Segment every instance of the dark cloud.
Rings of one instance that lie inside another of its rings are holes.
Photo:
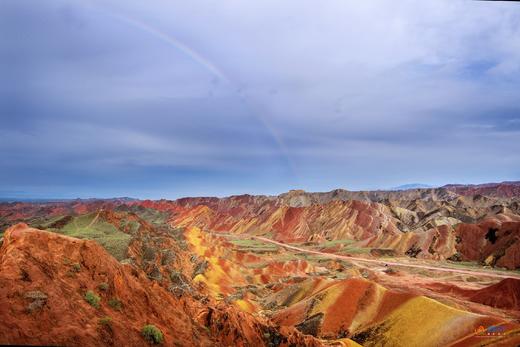
[[[299,187],[313,191],[344,187],[353,189],[389,187],[416,181],[433,184],[518,179],[520,163],[518,88],[520,84],[520,48],[518,44],[520,11],[515,5],[458,1],[376,1],[356,2],[332,1],[318,8],[310,1],[282,3],[267,0],[258,4],[207,2],[203,7],[181,2],[159,1],[143,4],[120,1],[53,1],[4,0],[0,6],[0,124],[0,190],[54,197],[130,195],[146,197],[174,197],[182,195],[220,195],[245,192],[274,193]]]

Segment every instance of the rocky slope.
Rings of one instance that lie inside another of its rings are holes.
[[[348,239],[358,242],[357,246],[393,250],[398,254],[422,258],[449,259],[456,261],[475,261],[485,264],[513,269],[520,267],[519,244],[520,203],[519,182],[503,182],[505,183],[470,186],[450,185],[439,188],[390,191],[355,192],[343,190],[336,190],[326,193],[309,193],[302,191],[292,191],[275,197],[246,195],[223,198],[185,198],[174,201],[119,201],[115,200],[40,204],[19,203],[11,204],[0,204],[0,222],[6,227],[17,222],[29,222],[32,226],[53,227],[42,222],[52,216],[75,215],[104,209],[111,210],[126,206],[134,208],[150,208],[165,213],[164,219],[181,226],[195,226],[205,230],[239,234],[247,233],[266,236],[283,242],[319,242]],[[497,237],[492,240],[485,236],[494,233]]]
[[[495,197],[507,198],[511,198],[520,196],[520,182],[516,181],[517,182],[512,182],[492,183],[476,185],[458,185],[454,184],[443,186],[447,189],[458,194],[467,196],[480,195]]]
[[[496,198],[479,195],[471,196],[460,196],[443,188],[438,189],[416,190],[401,192],[356,192],[336,191],[328,193],[307,193],[300,191],[293,191],[275,198],[247,196],[238,196],[221,199],[207,198],[184,199],[171,203],[174,223],[184,226],[195,226],[208,230],[241,234],[245,233],[268,236],[276,240],[287,242],[318,242],[347,239],[357,241],[359,247],[391,249],[400,254],[414,257],[460,261],[475,261],[488,265],[515,269],[520,267],[519,248],[520,213],[518,207],[518,198]],[[347,200],[353,196],[361,200]]]
[[[474,302],[498,308],[515,311],[520,311],[520,280],[513,278],[507,278],[497,283],[480,289],[466,289],[447,284],[440,283],[430,284],[428,287],[438,291],[453,293]]]
[[[479,346],[483,343],[500,346],[520,344],[518,273],[491,268],[520,269],[520,223],[519,198],[515,182],[468,187],[455,186],[401,191],[352,192],[341,190],[324,193],[293,191],[275,197],[246,195],[223,198],[187,198],[171,201],[96,200],[43,203],[20,203],[0,204],[0,222],[4,230],[0,256],[0,344],[89,345],[139,346],[148,343],[142,333],[143,326],[151,324],[161,330],[165,346],[290,346],[425,345]],[[445,271],[450,267],[457,269],[468,267],[469,271]],[[409,268],[406,263],[423,265]]]
[[[129,251],[137,262],[147,266],[121,264],[94,241],[83,240],[30,228],[23,224],[19,224],[6,231],[0,253],[0,344],[18,344],[80,346],[141,346],[147,343],[140,330],[146,325],[151,323],[162,331],[165,345],[200,346],[227,345],[271,345],[273,341],[280,346],[288,345],[319,346],[320,342],[310,337],[306,337],[293,328],[281,328],[260,320],[229,305],[221,305],[191,284],[191,280],[180,272],[168,277],[168,288],[158,277],[160,273],[166,271],[166,265],[182,270],[183,264],[189,261],[180,259],[182,254],[171,239],[164,234],[146,235],[152,239],[136,238]],[[169,244],[156,250],[149,245],[143,246],[143,240]],[[164,265],[158,270],[154,265],[154,260]],[[156,252],[163,248],[170,252]],[[147,227],[139,232],[148,233]]]
[[[407,345],[418,346],[449,345],[455,341],[470,339],[474,331],[474,327],[507,324],[509,329],[518,329],[517,325],[509,324],[499,320],[459,310],[422,296],[395,290],[389,290],[373,282],[362,279],[348,279],[343,281],[313,282],[297,287],[301,297],[289,296],[282,296],[282,304],[289,307],[279,310],[273,318],[281,325],[295,325],[302,331],[325,338],[332,338],[349,336],[355,341],[366,346],[381,345],[399,346],[405,340]],[[520,341],[519,337],[507,342],[512,343]],[[458,324],[449,324],[455,320]],[[276,299],[281,300],[279,293]]]

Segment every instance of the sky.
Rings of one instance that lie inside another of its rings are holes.
[[[158,199],[188,196],[223,196],[235,194],[278,194],[295,188],[310,191],[383,189],[416,182],[435,186],[450,183],[478,183],[520,179],[520,3],[447,0],[332,0],[324,2],[302,0],[224,1],[0,0],[0,197],[41,198],[133,197]]]

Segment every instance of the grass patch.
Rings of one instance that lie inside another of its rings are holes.
[[[347,254],[367,254],[370,252],[371,248],[353,247],[347,247],[340,250],[340,253]]]
[[[454,267],[467,268],[477,268],[481,269],[484,267],[480,265],[479,266],[478,262],[464,261],[456,262],[448,261],[447,260],[446,265]]]
[[[145,325],[142,329],[142,335],[149,343],[154,344],[159,344],[163,342],[164,340],[163,334],[160,329],[153,325],[149,324],[150,325]]]
[[[166,224],[169,218],[169,213],[164,211],[159,211],[152,208],[147,208],[140,206],[134,205],[136,206],[121,206],[115,209],[121,211],[134,213],[141,218],[152,224],[157,225],[162,225]]]
[[[229,240],[229,242],[233,243],[239,250],[247,252],[256,252],[260,253],[277,252],[279,248],[278,246],[268,243],[264,242],[254,239],[236,239],[232,240]]]
[[[259,269],[264,268],[270,264],[266,262],[260,262],[258,263],[251,263],[246,266],[250,269]]]
[[[105,221],[99,220],[99,219],[93,222],[96,214],[94,213],[84,215],[73,218],[71,222],[64,226],[59,232],[66,235],[77,238],[94,240],[104,247],[110,254],[120,261],[126,258],[126,256],[128,245],[131,239],[131,235],[125,233],[119,230],[113,225]]]
[[[475,261],[463,261],[459,262],[447,261],[444,263],[445,267],[452,268],[467,269],[471,270],[484,271],[496,272],[497,271],[517,273],[520,273],[520,270],[509,270],[504,268],[496,267],[491,267],[482,265]]]
[[[66,216],[59,215],[61,216],[57,216],[42,220],[39,224],[43,229],[45,229],[49,228],[49,226],[59,221],[65,217]]]
[[[286,252],[276,256],[276,257],[274,260],[278,262],[283,262],[295,260],[300,259],[304,256],[303,255],[302,253],[298,253],[298,254],[290,252]]]
[[[316,254],[303,253],[299,253],[304,259],[310,262],[321,262],[330,260],[330,258],[329,257]]]
[[[356,240],[348,239],[340,239],[336,240],[333,240],[321,242],[316,245],[317,247],[326,248],[332,247],[340,245],[347,246],[357,242]]]
[[[229,241],[235,245],[239,246],[254,247],[260,245],[262,246],[266,244],[263,242],[261,242],[255,239],[235,239]]]
[[[75,219],[74,217],[75,223],[75,225],[79,228],[86,228],[95,218],[97,214],[97,212],[93,212],[91,213],[85,214],[78,216]]]
[[[128,233],[133,234],[137,233],[141,225],[138,221],[134,221],[130,220],[122,219],[120,222],[119,230],[126,230]]]
[[[108,303],[110,307],[114,309],[114,310],[121,311],[122,309],[122,303],[119,299],[115,298],[111,298]]]
[[[277,252],[279,248],[275,247],[240,247],[237,249],[244,252],[259,253],[270,253]]]
[[[101,298],[92,291],[90,290],[86,292],[84,299],[93,307],[97,309],[101,306],[100,305]]]
[[[110,326],[112,322],[112,318],[110,316],[106,316],[104,317],[99,319],[99,324],[103,326]]]

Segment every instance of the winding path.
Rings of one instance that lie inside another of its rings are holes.
[[[355,261],[370,263],[374,263],[382,265],[386,264],[392,266],[409,267],[444,272],[483,276],[498,278],[511,278],[520,279],[520,275],[512,274],[495,273],[483,271],[478,271],[439,267],[426,265],[405,263],[399,262],[374,259],[335,254],[311,250],[290,245],[259,236],[251,236],[251,238],[277,245],[288,249],[304,253],[316,254],[322,256],[330,258],[350,261],[354,260]]]
[[[100,211],[99,209],[96,215],[93,219],[86,227],[87,228],[89,228],[93,226],[97,221],[100,215],[100,214],[103,210],[104,209],[100,209]]]

